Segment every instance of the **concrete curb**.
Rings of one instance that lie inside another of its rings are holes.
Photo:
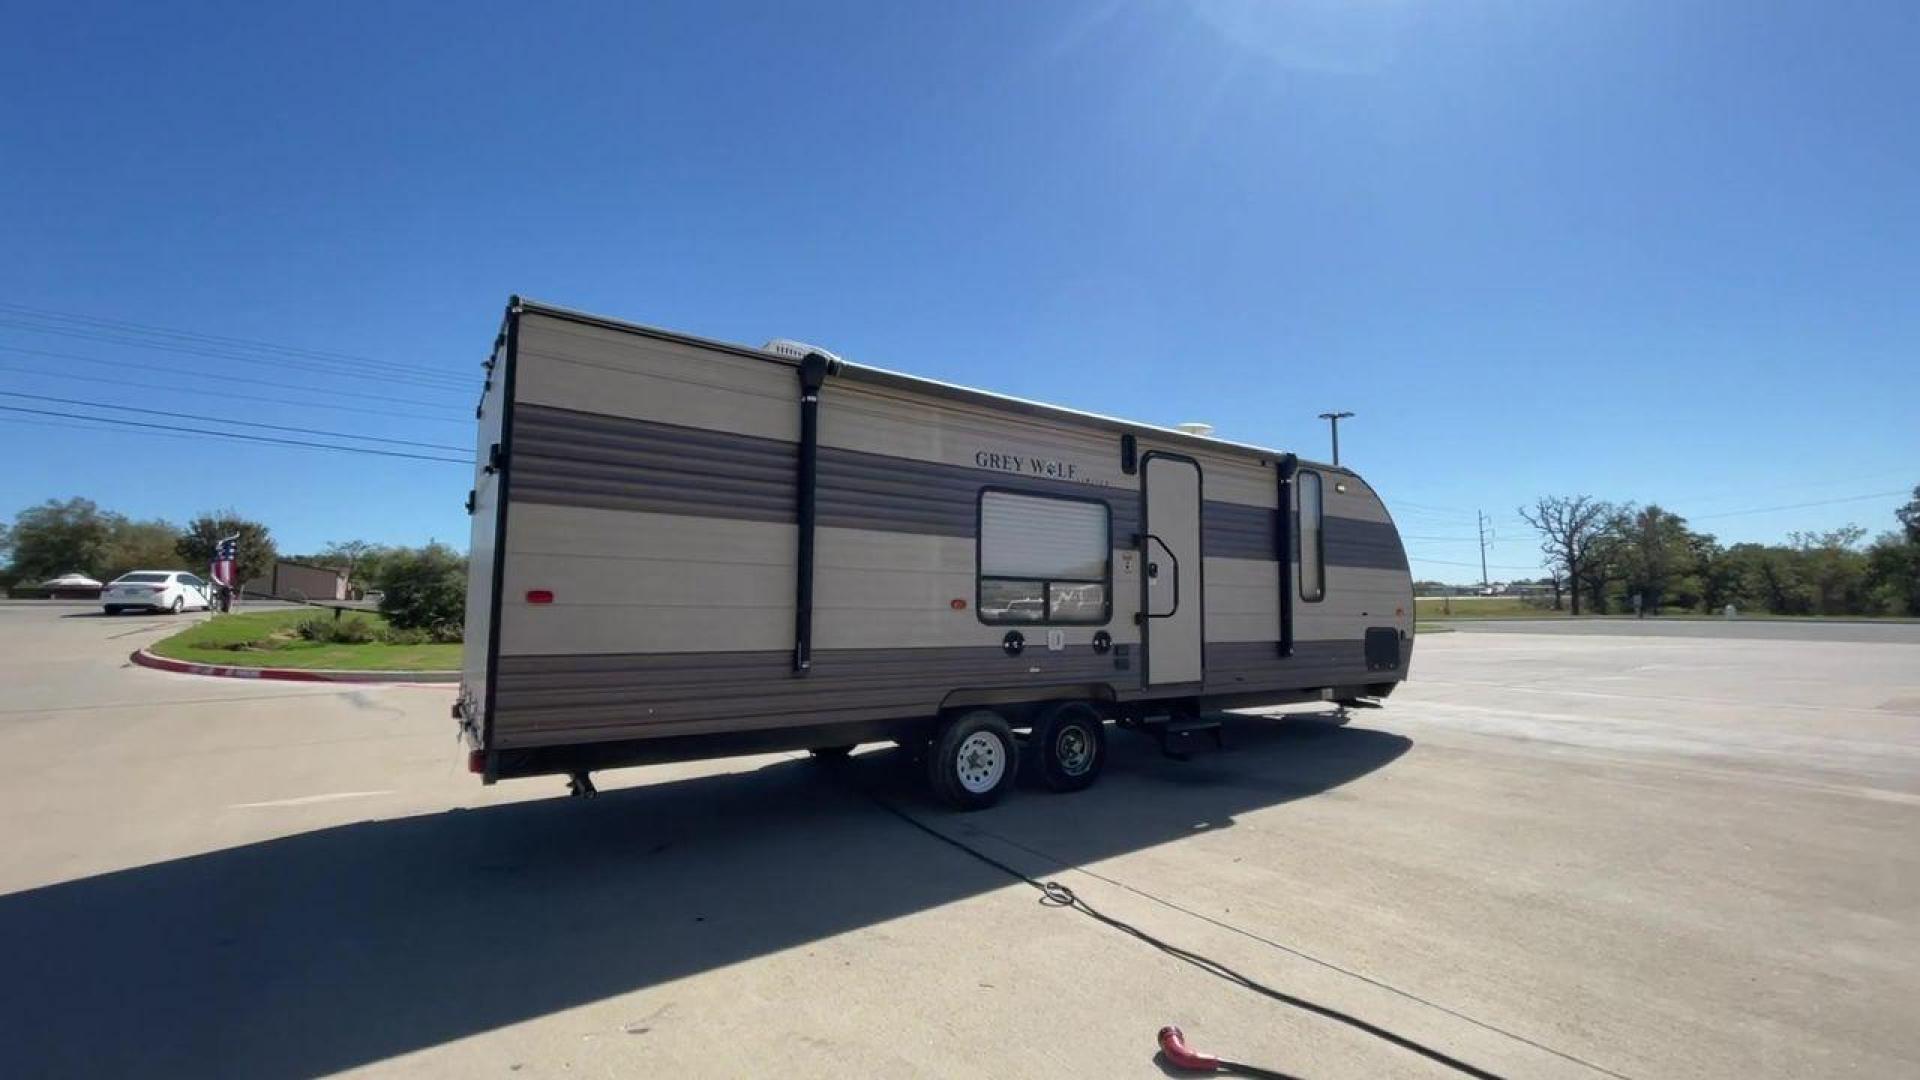
[[[164,671],[204,676],[264,680],[342,683],[455,683],[462,674],[456,671],[386,671],[312,670],[215,665],[164,658],[142,648],[131,653],[130,660],[137,665]]]

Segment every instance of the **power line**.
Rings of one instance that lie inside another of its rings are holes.
[[[0,301],[0,311],[31,319],[69,323],[100,328],[115,332],[164,337],[186,342],[204,342],[220,347],[256,351],[264,350],[293,356],[382,368],[436,378],[458,378],[455,374],[436,367],[378,359],[332,350],[316,349],[267,341],[162,327],[126,320],[45,309]]]
[[[370,455],[468,465],[472,464],[471,459],[460,459],[376,449],[226,432],[210,431],[178,426],[29,408],[16,406],[0,405],[0,411],[88,421],[97,423],[170,432],[183,432],[197,436],[338,451]]]
[[[1423,556],[1413,555],[1410,561],[1441,565],[1458,566],[1472,568],[1478,568],[1482,565],[1477,562],[1470,562],[1429,558]],[[1486,564],[1489,569],[1502,569],[1528,571],[1538,571],[1544,569],[1544,564],[1528,566],[1509,564]]]
[[[1404,507],[1433,514],[1465,518],[1473,516],[1466,511],[1455,508],[1444,507],[1401,499],[1392,500],[1396,507]]]
[[[101,433],[101,428],[82,423],[14,416],[0,416],[0,424],[27,425]],[[198,434],[177,434],[154,431],[133,431],[124,433],[146,437],[158,437],[188,441],[198,438]]]
[[[46,378],[86,382],[133,389],[141,389],[176,394],[190,394],[203,399],[212,395],[220,401],[247,401],[307,409],[322,409],[446,424],[470,424],[471,420],[464,417],[439,417],[422,414],[378,409],[357,405],[344,405],[321,402],[290,402],[286,398],[236,393],[223,388],[216,392],[161,384],[18,367],[0,366],[0,372]]]
[[[1871,499],[1903,496],[1911,493],[1905,489],[1893,490],[1839,498],[1715,513],[1695,516],[1689,520],[1700,520],[1765,513],[1783,510],[1800,509],[1864,501]]]
[[[285,390],[365,399],[392,404],[403,404],[445,410],[462,411],[459,406],[408,398],[397,398],[390,395],[293,384],[221,373],[177,369],[159,365],[102,359],[75,354],[5,345],[0,345],[1,351],[108,366],[155,372],[205,380],[211,383],[236,382]]]
[[[343,438],[428,449],[440,449],[462,452],[467,448],[458,445],[438,444],[351,433],[336,432],[300,427],[222,418],[207,418],[214,422],[238,426],[339,438]],[[52,396],[0,390],[0,396],[19,398],[91,408],[108,409],[167,417],[179,417],[178,411],[167,411]]]
[[[0,327],[178,354],[190,355],[268,367],[280,370],[289,368],[337,377],[387,382],[424,389],[454,392],[463,389],[465,384],[455,376],[426,377],[387,371],[360,371],[338,362],[286,357],[271,360],[231,350],[197,347],[71,328],[40,326],[0,318]]]
[[[1722,490],[1711,494],[1686,496],[1667,500],[1654,500],[1664,507],[1670,505],[1686,505],[1748,498],[1744,492],[1729,492]],[[1776,483],[1769,482],[1767,492],[1780,492],[1832,487],[1834,480],[1831,475],[1821,479]],[[1914,471],[1910,466],[1896,469],[1880,470],[1869,472],[1850,472],[1845,478],[1848,483],[1882,479],[1889,476],[1913,475]]]

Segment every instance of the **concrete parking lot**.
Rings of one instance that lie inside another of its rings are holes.
[[[443,687],[331,687],[182,677],[129,666],[126,652],[177,624],[168,618],[100,618],[74,606],[0,605],[0,821],[0,1049],[8,1075],[289,1076],[354,1070],[411,1076],[1156,1076],[1154,1030],[1177,1022],[1200,1047],[1314,1078],[1448,1075],[1410,1052],[1229,985],[1081,915],[1037,903],[1036,892],[889,815],[869,795],[1033,875],[1061,880],[1098,908],[1293,994],[1345,1010],[1508,1076],[1901,1076],[1920,1072],[1920,626],[1862,642],[1806,630],[1799,639],[1533,628],[1423,636],[1411,681],[1383,710],[1237,719],[1228,752],[1176,763],[1121,737],[1103,783],[1077,796],[1024,791],[989,812],[956,816],[932,806],[893,750],[871,749],[837,772],[787,754],[603,774],[599,799],[564,800],[557,778],[482,787],[464,772]]]

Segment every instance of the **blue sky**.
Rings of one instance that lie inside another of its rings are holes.
[[[1896,497],[1830,502],[1920,483],[1920,134],[1919,4],[1586,3],[988,3],[577,5],[558,17],[519,5],[14,6],[0,64],[0,390],[465,445],[480,362],[511,292],[731,341],[804,337],[868,363],[1153,422],[1208,420],[1225,436],[1324,454],[1323,409],[1353,409],[1342,451],[1389,498],[1423,577],[1475,579],[1474,510],[1496,519],[1495,578],[1538,565],[1514,506],[1546,492],[1662,503],[1731,541],[1853,522],[1890,529]],[[85,495],[130,514],[176,519],[223,505],[266,520],[290,551],[345,537],[465,543],[467,470],[454,465],[21,422],[48,418],[0,411],[0,515],[46,498]],[[48,311],[247,339],[453,375],[471,386],[323,373],[324,359],[248,347],[249,364],[127,344],[128,332],[45,334]],[[273,397],[272,388],[187,375],[223,368],[234,376],[302,384],[298,406],[220,400],[221,389]],[[4,405],[85,412],[69,405],[0,396]]]

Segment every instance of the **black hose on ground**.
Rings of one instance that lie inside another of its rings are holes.
[[[1506,1080],[1501,1075],[1479,1067],[1430,1046],[1340,1010],[1272,988],[1213,959],[1165,941],[1129,923],[1099,911],[1077,896],[1068,886],[1052,880],[1043,882],[956,838],[930,826],[871,791],[864,792],[877,806],[918,830],[1039,891],[1042,905],[1071,909],[1196,968],[1269,999],[1351,1027],[1477,1080]],[[1238,1063],[1221,1062],[1247,1076],[1286,1076]]]

